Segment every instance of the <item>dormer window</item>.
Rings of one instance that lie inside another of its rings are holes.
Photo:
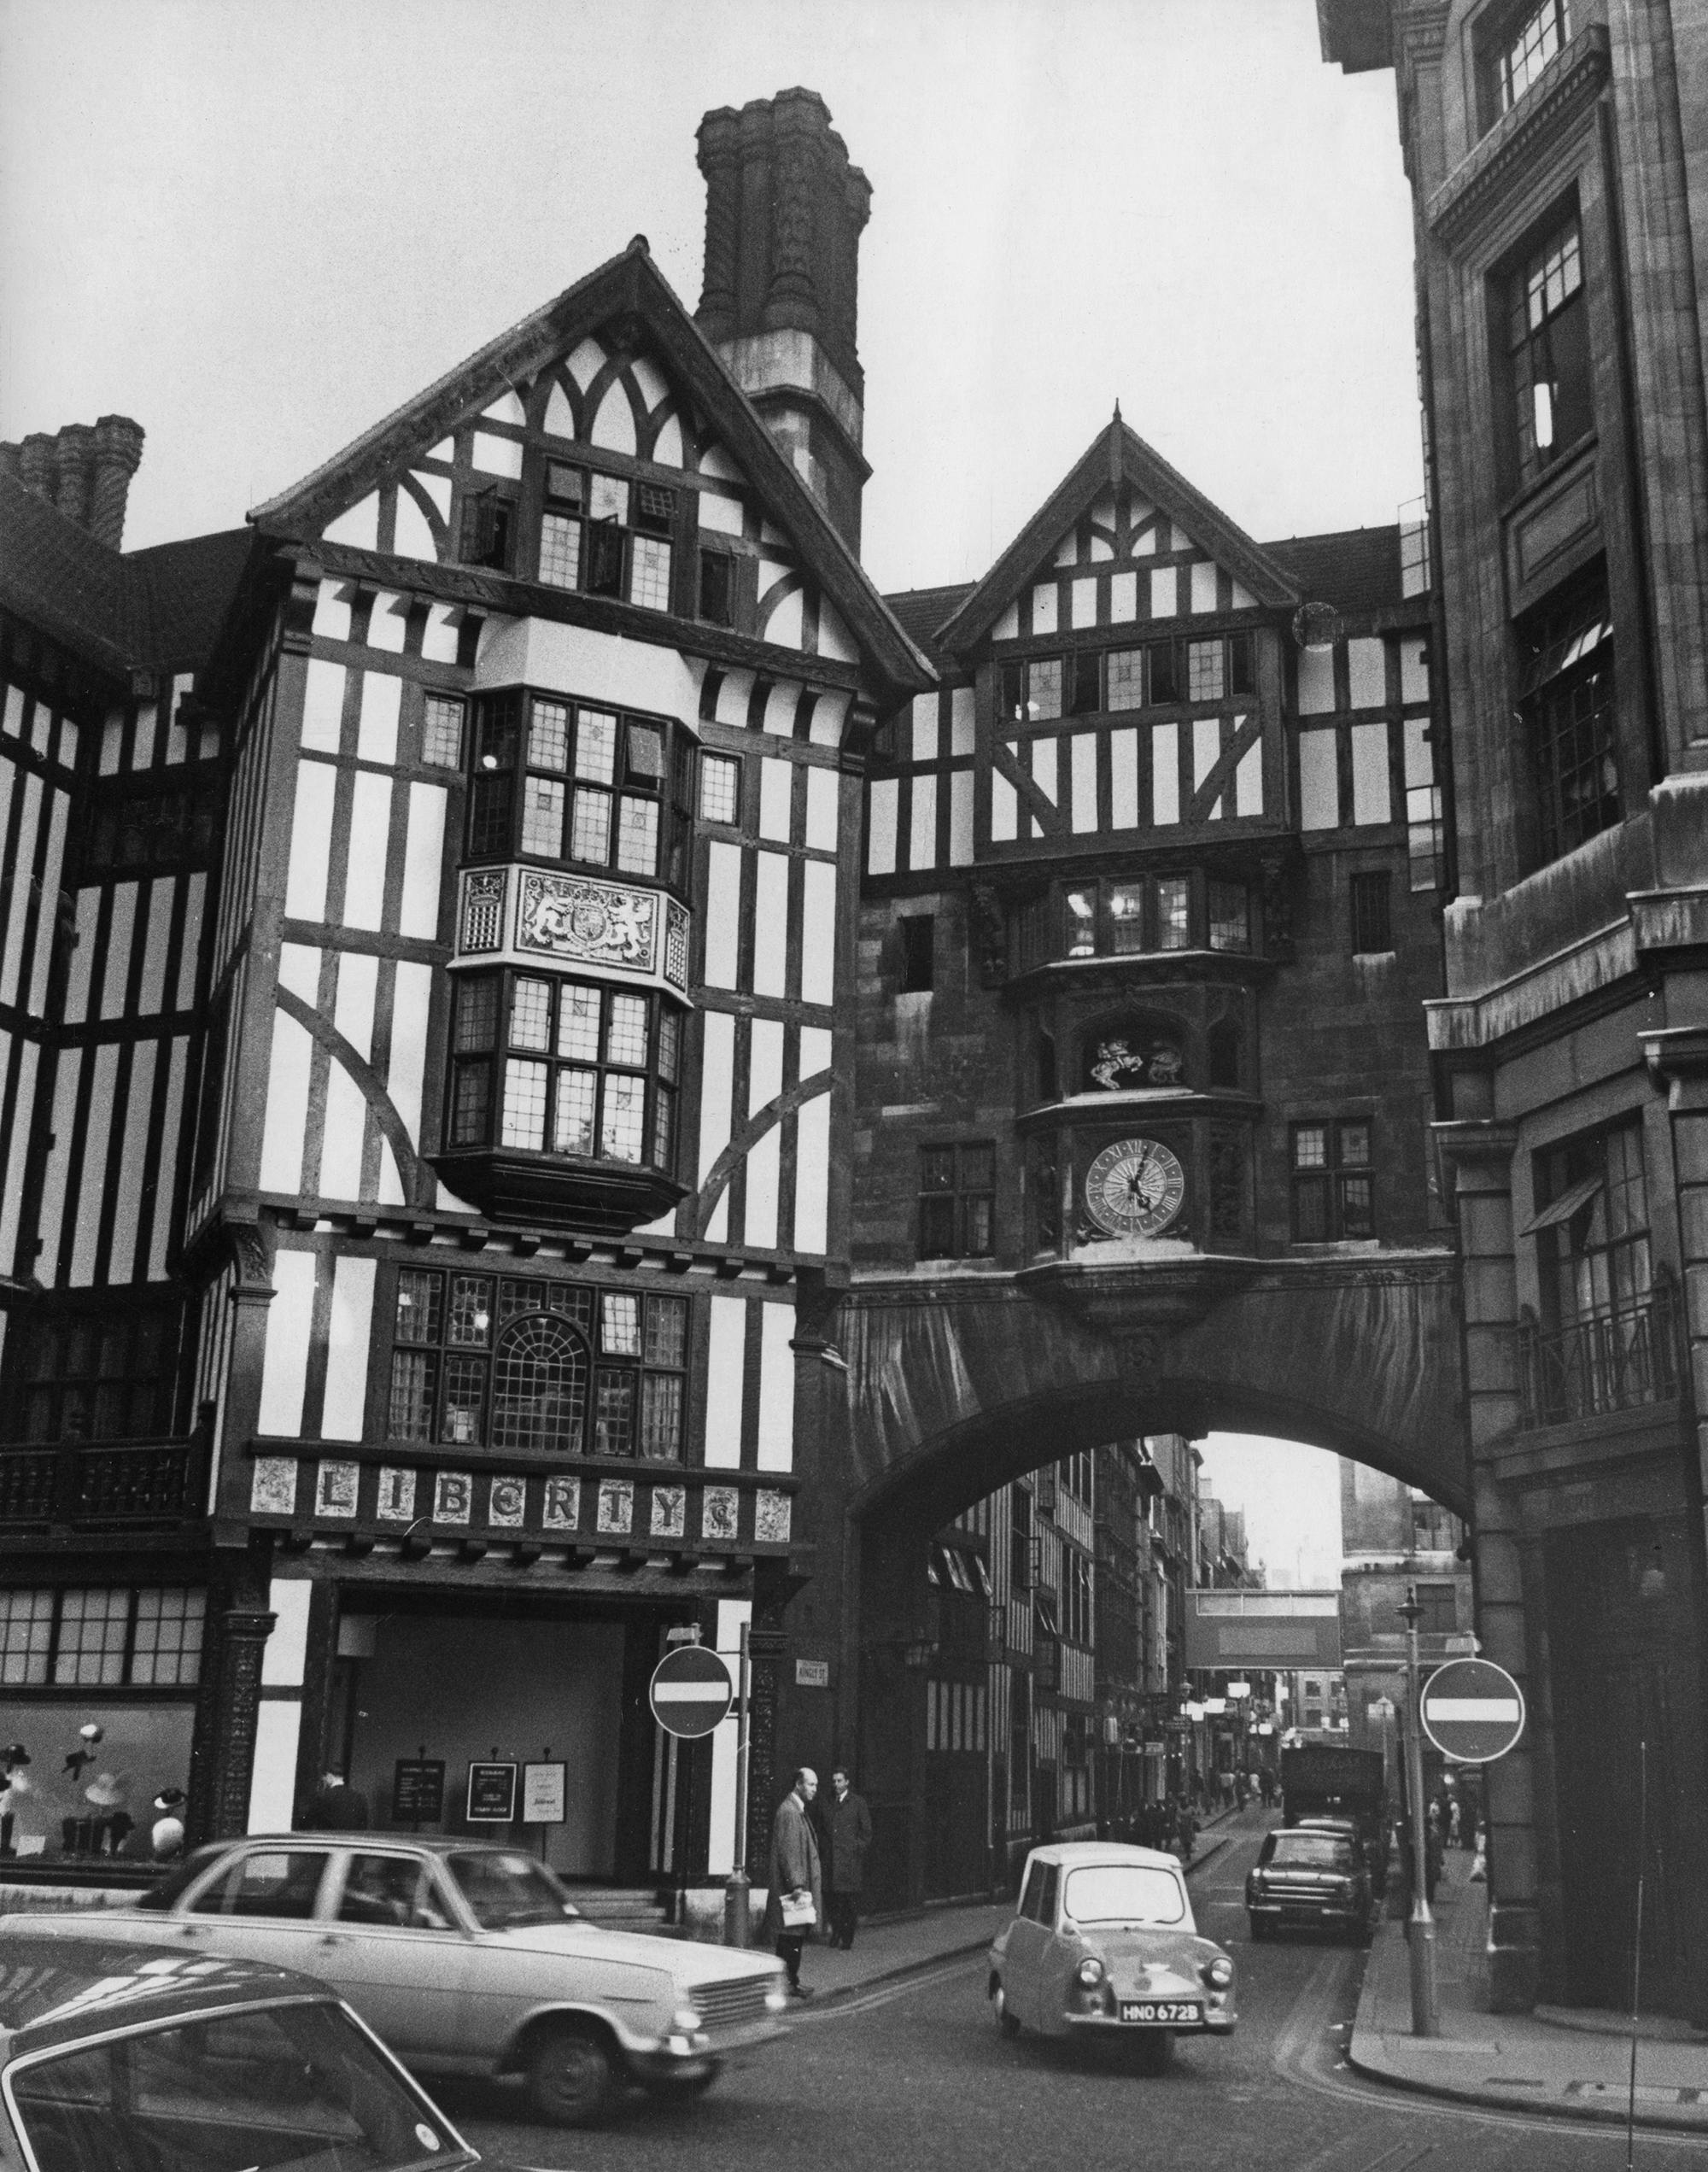
[[[670,609],[677,493],[666,486],[625,479],[551,460],[546,463],[536,577],[547,585],[620,600],[656,610]]]

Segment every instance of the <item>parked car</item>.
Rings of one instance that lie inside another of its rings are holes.
[[[504,2171],[496,2160],[478,2154],[352,2011],[324,1987],[292,1972],[194,1951],[91,1936],[70,1940],[43,1929],[40,1918],[23,1914],[0,1919],[0,2163],[35,2172],[225,2172],[225,2168],[360,2166],[364,2172]]]
[[[1255,1865],[1247,1875],[1245,1898],[1252,1941],[1256,1943],[1277,1928],[1326,1928],[1368,1937],[1372,1891],[1363,1845],[1358,1835],[1301,1826],[1273,1830],[1265,1837]]]
[[[1329,1833],[1350,1841],[1360,1849],[1374,1890],[1378,1887],[1385,1864],[1385,1838],[1380,1831],[1373,1831],[1354,1818],[1325,1815],[1301,1817],[1290,1830]]]
[[[775,1958],[600,1927],[580,1917],[564,1886],[534,1857],[506,1846],[442,1839],[293,1834],[253,1836],[199,1849],[132,1906],[32,1917],[50,1935],[101,1937],[300,1968],[326,1981],[409,2065],[432,2072],[523,2076],[535,2114],[560,2124],[584,2124],[604,2111],[626,2080],[662,2094],[687,2095],[710,2087],[725,2058],[783,2034],[775,2017],[787,2004],[786,1973]]]
[[[1229,2034],[1236,2025],[1234,1962],[1219,1945],[1198,1934],[1180,1862],[1172,1853],[1128,1845],[1086,1841],[1054,1844],[1033,1849],[1027,1859],[1016,1915],[991,1948],[988,1992],[1002,2033],[1013,2037],[1025,2026],[1049,2036],[1126,2036],[1144,2041],[1160,2060],[1177,2034]]]

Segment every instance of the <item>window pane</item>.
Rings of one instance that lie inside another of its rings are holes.
[[[547,462],[546,474],[547,495],[554,501],[580,507],[583,501],[584,482],[581,471],[560,462]]]
[[[608,784],[614,781],[617,735],[617,717],[607,712],[583,708],[579,714],[576,735],[575,774],[580,779]]]
[[[607,792],[577,787],[575,795],[573,831],[570,850],[571,858],[604,864],[609,861],[611,795]]]
[[[658,1068],[660,1078],[672,1083],[676,1082],[678,1073],[681,1023],[679,1015],[669,1008],[661,1008],[658,1034]]]
[[[565,786],[561,782],[530,775],[525,779],[520,842],[522,852],[555,858],[562,855]]]
[[[491,1327],[491,1284],[486,1277],[458,1275],[452,1278],[447,1339],[453,1346],[485,1348],[489,1344]]]
[[[567,705],[535,697],[532,704],[528,743],[528,764],[532,768],[561,772],[567,765],[570,733],[570,711]]]
[[[1370,1161],[1370,1127],[1366,1123],[1349,1123],[1342,1124],[1339,1130],[1340,1161],[1342,1167],[1355,1168],[1368,1167]]]
[[[1372,1192],[1372,1179],[1366,1177],[1348,1177],[1342,1180],[1342,1234],[1348,1238],[1366,1238],[1373,1234]]]
[[[104,1588],[68,1589],[61,1595],[60,1627],[53,1676],[55,1683],[85,1685],[118,1683],[122,1680],[124,1650],[129,1623],[130,1595],[127,1589]]]
[[[442,1277],[435,1273],[406,1269],[400,1271],[398,1279],[395,1340],[407,1344],[436,1344],[439,1339]]]
[[[553,1315],[535,1313],[506,1330],[495,1363],[492,1445],[538,1452],[579,1452],[582,1448],[588,1364],[581,1340],[566,1324]]]
[[[489,975],[459,978],[458,984],[456,1026],[454,1045],[457,1054],[490,1051],[494,1045],[497,1023],[499,986],[496,977]]]
[[[641,529],[657,534],[669,534],[673,521],[676,501],[675,493],[668,489],[653,483],[641,483],[636,486],[635,524]]]
[[[953,1256],[955,1250],[955,1201],[952,1196],[932,1195],[921,1200],[919,1249],[921,1257],[939,1258]]]
[[[989,1198],[973,1197],[963,1200],[963,1250],[967,1256],[987,1256],[991,1250],[992,1203]]]
[[[1328,1209],[1329,1198],[1328,1180],[1325,1176],[1296,1180],[1295,1186],[1295,1234],[1300,1242],[1326,1242],[1329,1234]]]
[[[171,1587],[138,1592],[130,1679],[134,1686],[173,1686],[195,1683],[199,1679],[206,1595],[201,1589]]]
[[[952,1191],[955,1180],[955,1150],[951,1147],[934,1147],[921,1149],[921,1191]]]
[[[651,784],[654,788],[662,789],[664,771],[663,733],[655,726],[630,722],[626,729],[626,776],[629,782]]]
[[[594,519],[625,523],[629,516],[629,485],[625,480],[608,475],[595,473],[590,476],[590,512]]]
[[[1144,948],[1143,913],[1144,885],[1139,881],[1112,883],[1108,900],[1111,948],[1116,954],[1132,954]]]
[[[596,1060],[599,1051],[600,991],[583,985],[567,983],[560,987],[557,1051],[559,1056],[588,1061]]]
[[[426,1442],[432,1438],[433,1400],[437,1358],[430,1352],[395,1349],[392,1358],[388,1423],[388,1435],[394,1439]]]
[[[1110,711],[1135,709],[1144,705],[1144,651],[1138,648],[1110,652],[1105,659],[1106,704]]]
[[[624,795],[620,800],[617,865],[621,871],[652,876],[657,872],[659,805],[656,800]]]
[[[447,1442],[457,1444],[473,1444],[481,1441],[486,1380],[485,1358],[457,1355],[445,1359],[444,1414],[442,1437]]]
[[[639,1164],[643,1158],[645,1080],[620,1074],[606,1074],[600,1151],[612,1158]]]
[[[647,1051],[647,998],[611,993],[608,1004],[605,1057],[611,1063],[644,1067]]]
[[[635,1450],[635,1378],[633,1374],[600,1367],[597,1377],[594,1454],[611,1455],[630,1455]]]
[[[960,1173],[961,1186],[963,1191],[980,1191],[991,1189],[994,1180],[994,1149],[988,1145],[968,1145],[960,1149]]]
[[[646,536],[635,536],[632,546],[629,589],[629,600],[637,606],[667,611],[670,604],[671,545]]]
[[[1062,665],[1060,658],[1032,659],[1027,666],[1027,697],[1028,716],[1033,721],[1059,717],[1062,712]]]
[[[640,1298],[633,1294],[608,1291],[602,1294],[600,1303],[600,1349],[607,1355],[639,1355],[640,1349]]]
[[[739,793],[740,766],[735,760],[704,753],[700,758],[699,813],[701,820],[734,824],[739,821]]]
[[[673,1169],[675,1138],[676,1097],[672,1088],[661,1084],[655,1089],[652,1147],[652,1158],[654,1166],[668,1173]]]
[[[452,1119],[452,1144],[460,1145],[484,1144],[488,1135],[490,1108],[490,1070],[486,1062],[460,1063],[457,1068],[454,1080]]]
[[[1157,947],[1161,950],[1179,949],[1190,946],[1190,877],[1181,876],[1160,877],[1156,882]]]
[[[681,1457],[684,1384],[680,1376],[646,1376],[643,1383],[642,1452],[646,1456],[674,1460]]]
[[[554,1150],[564,1153],[591,1154],[594,1149],[594,1128],[597,1074],[590,1070],[564,1068],[559,1073],[554,1130]]]
[[[537,1150],[543,1146],[548,1068],[545,1063],[512,1059],[506,1064],[500,1141],[506,1146]]]
[[[1323,1168],[1327,1166],[1327,1127],[1320,1126],[1301,1126],[1296,1128],[1293,1138],[1294,1151],[1294,1168],[1301,1169]]]
[[[1188,699],[1194,701],[1222,700],[1225,691],[1223,643],[1219,641],[1191,642],[1188,646]]]
[[[646,1301],[645,1356],[649,1364],[678,1366],[685,1363],[688,1307],[686,1300],[652,1297]]]
[[[0,1681],[9,1686],[45,1683],[53,1611],[53,1594],[50,1589],[0,1590]]]
[[[1210,946],[1216,950],[1243,951],[1249,947],[1249,911],[1248,893],[1243,886],[1212,880],[1208,885],[1208,904]]]
[[[549,512],[541,519],[539,578],[544,583],[573,590],[579,582],[581,548],[581,522]]]
[[[464,709],[461,702],[430,694],[425,697],[423,727],[423,759],[425,764],[457,769],[461,767]]]
[[[1096,946],[1096,893],[1092,890],[1069,890],[1066,895],[1068,934],[1068,956],[1072,957],[1094,955]]]
[[[548,981],[518,977],[513,984],[509,1034],[511,1047],[544,1051],[549,1048],[553,986]]]

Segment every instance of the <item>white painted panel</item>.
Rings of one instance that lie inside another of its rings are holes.
[[[819,609],[818,653],[828,660],[852,663],[860,661],[857,649],[841,616],[827,597],[821,597]]]
[[[751,1026],[748,1101],[748,1114],[751,1118],[776,1098],[782,1090],[784,1036],[781,1021],[756,1018]]]
[[[1347,645],[1349,705],[1354,709],[1384,706],[1387,700],[1386,680],[1386,643],[1378,637],[1359,637],[1349,640]]]
[[[298,767],[284,909],[287,916],[313,922],[324,921],[336,777],[332,766],[319,761],[303,761]]]
[[[266,1308],[266,1335],[258,1429],[267,1435],[292,1436],[301,1432],[307,1360],[311,1338],[315,1285],[316,1255],[310,1250],[280,1249],[273,1261],[274,1294]]]
[[[173,877],[163,877],[150,882],[144,920],[143,963],[137,1003],[139,1016],[153,1016],[162,1009],[171,919],[175,882]]]
[[[975,716],[975,689],[969,686],[959,686],[951,689],[950,738],[949,752],[951,757],[971,755],[974,750]]]
[[[294,1817],[295,1775],[302,1709],[299,1700],[280,1699],[264,1701],[258,1707],[247,1830],[255,1834],[290,1831]]]
[[[1198,717],[1192,721],[1193,787],[1195,791],[1202,787],[1213,770],[1221,752],[1221,721],[1215,717]]]
[[[432,563],[438,555],[431,527],[412,493],[400,483],[395,500],[393,555]],[[442,482],[443,478],[422,477],[423,482]]]
[[[433,970],[428,964],[401,961],[396,967],[387,1085],[389,1096],[412,1143],[419,1145],[421,1102],[428,1037],[428,1024]]]
[[[390,822],[392,785],[389,777],[370,772],[358,772],[354,782],[350,846],[348,860],[342,923],[349,928],[377,930],[382,923]]]
[[[781,758],[766,758],[759,763],[761,789],[758,827],[760,836],[785,844],[789,842],[793,764]]]
[[[1201,561],[1193,563],[1190,569],[1190,608],[1195,614],[1214,612],[1218,607],[1218,571],[1214,563]]]
[[[1404,718],[1402,729],[1404,782],[1407,789],[1420,789],[1434,784],[1433,746],[1428,736],[1431,721],[1426,715]]]
[[[1180,818],[1179,792],[1179,727],[1173,723],[1152,727],[1152,809],[1154,823],[1158,826],[1177,824]]]
[[[950,774],[949,864],[954,867],[972,864],[974,856],[974,774],[969,769],[953,771]]]
[[[41,881],[44,905],[38,917],[27,1004],[32,1014],[41,1016],[44,1009],[48,979],[57,925],[56,905],[60,896],[69,798],[64,791],[54,790],[50,794],[49,834]]]
[[[786,993],[787,938],[789,861],[786,855],[763,850],[757,854],[756,882],[753,921],[753,992],[779,997]],[[810,867],[822,867],[824,863],[809,863]]]
[[[1097,783],[1097,738],[1094,733],[1074,734],[1070,741],[1071,805],[1071,827],[1075,833],[1094,832],[1098,827]]]
[[[377,548],[377,535],[378,501],[377,493],[371,492],[326,525],[322,532],[325,539],[369,549]]]
[[[351,634],[351,605],[355,591],[353,584],[322,579],[318,587],[315,611],[310,629],[314,636],[348,642]]]
[[[139,705],[134,726],[131,764],[133,771],[143,770],[153,764],[158,714],[157,705],[152,702]]]
[[[149,1135],[159,1044],[145,1039],[135,1045],[125,1119],[107,1279],[113,1285],[132,1280],[139,1225],[143,1167]]]
[[[75,930],[77,940],[69,956],[63,1014],[68,1024],[76,1024],[84,1022],[89,995],[96,930],[102,893],[97,887],[78,891],[75,907]]]
[[[1177,568],[1169,567],[1153,570],[1150,574],[1150,615],[1153,619],[1173,618],[1179,615]]]
[[[457,661],[461,612],[459,606],[434,604],[430,608],[423,635],[422,654],[424,660],[453,663]]]
[[[1056,584],[1050,583],[1037,585],[1031,592],[1032,620],[1031,629],[1034,635],[1053,633],[1057,629],[1058,595]]]
[[[335,1059],[330,1068],[321,1159],[318,1183],[308,1187],[329,1199],[355,1200],[361,1197],[361,1171],[366,1114],[366,1098],[346,1068]]]
[[[798,650],[804,648],[804,594],[797,588],[781,599],[765,618],[760,630],[762,639],[784,647]],[[768,711],[766,729],[775,729]]]
[[[582,339],[567,359],[566,366],[580,389],[584,392],[607,359],[605,350],[597,339],[589,335]]]
[[[802,1026],[799,1035],[798,1077],[805,1081],[830,1067],[833,1057],[834,1036],[829,1027]]]
[[[1138,729],[1132,728],[1120,728],[1111,733],[1111,827],[1117,829],[1137,828],[1139,817],[1138,760]]]
[[[710,1304],[705,1465],[711,1469],[733,1469],[740,1467],[745,1383],[745,1344],[747,1304],[744,1298],[714,1295]]]
[[[99,763],[99,774],[102,776],[114,775],[119,771],[124,727],[123,711],[115,710],[108,712],[104,723]]]
[[[38,1227],[40,1244],[37,1266],[38,1278],[50,1286],[56,1278],[77,1096],[83,1051],[75,1048],[61,1051],[56,1063],[50,1122],[53,1141],[48,1153]]]
[[[366,1061],[371,1057],[379,960],[371,954],[348,951],[340,954],[333,1023]]]
[[[1329,729],[1299,733],[1300,822],[1302,831],[1336,828],[1339,823],[1339,799],[1336,730]]]
[[[827,1248],[830,1123],[830,1096],[822,1093],[804,1104],[798,1116],[793,1244],[798,1253],[823,1254]]]
[[[675,414],[666,417],[658,429],[651,456],[654,463],[676,467],[685,465],[685,452],[680,420]]]
[[[105,1201],[108,1152],[113,1119],[118,1048],[111,1042],[97,1045],[93,1052],[91,1086],[68,1278],[73,1286],[86,1286],[93,1281],[100,1221]]]
[[[1137,573],[1132,571],[1114,572],[1110,581],[1110,618],[1113,623],[1124,623],[1134,621],[1137,617]]]
[[[728,1873],[734,1864],[738,1724],[733,1714],[722,1722],[712,1736],[712,1767],[708,1842],[708,1876],[717,1876]],[[752,1605],[748,1601],[718,1601],[717,1621],[717,1649],[726,1657],[734,1681],[737,1678],[740,1663],[740,1627],[751,1620]]]
[[[762,729],[769,735],[786,739],[792,739],[802,691],[798,682],[784,681],[774,685],[767,698],[762,718]],[[767,637],[782,639],[787,637],[774,634]]]
[[[809,741],[812,745],[835,747],[840,746],[847,716],[854,698],[850,693],[824,691],[819,694],[815,703],[809,723]]]
[[[760,1470],[786,1472],[793,1469],[794,1355],[789,1345],[796,1326],[794,1307],[787,1303],[762,1304],[757,1461]]]
[[[1000,615],[992,629],[992,639],[1010,640],[1018,638],[1019,627],[1018,616],[1018,601],[1009,604]]]
[[[1389,780],[1388,729],[1385,722],[1354,724],[1350,732],[1351,746],[1354,824],[1384,824],[1392,819]]]
[[[1231,607],[1236,610],[1246,610],[1255,607],[1255,598],[1235,578],[1231,583]]]
[[[805,830],[805,843],[811,850],[836,851],[839,840],[839,793],[838,772],[828,768],[815,767],[807,770]]]
[[[703,981],[709,986],[732,989],[736,986],[739,952],[741,847],[719,840],[711,841],[708,850]]]
[[[443,787],[430,783],[413,782],[409,786],[405,856],[399,927],[401,934],[430,940],[436,935],[440,908],[447,793]]]
[[[178,1035],[171,1043],[165,1113],[162,1125],[159,1177],[148,1262],[148,1279],[159,1282],[166,1278],[172,1229],[175,1182],[184,1101],[190,1043],[187,1037]]]
[[[736,729],[746,729],[750,703],[756,676],[753,672],[733,670],[725,675],[718,688],[715,712],[717,721]]]
[[[521,400],[512,389],[506,388],[506,391],[481,411],[484,419],[519,427],[525,425],[526,418]]]
[[[781,1131],[774,1127],[756,1142],[746,1157],[746,1185],[743,1242],[752,1247],[770,1250],[776,1247],[781,1163]]]
[[[370,614],[366,645],[370,649],[396,654],[403,653],[411,600],[395,592],[382,590],[374,594]],[[406,493],[400,493],[401,503],[412,503]]]
[[[1297,694],[1298,711],[1301,715],[1328,714],[1335,708],[1333,651],[1328,648],[1302,650],[1297,661]]]
[[[20,1048],[13,1127],[6,1166],[3,1191],[0,1191],[0,1275],[15,1273],[15,1262],[24,1186],[24,1174],[31,1131],[39,1051],[38,1044],[26,1040]],[[40,1261],[40,1271],[44,1276],[51,1272],[51,1258],[44,1250]]]
[[[699,1162],[697,1181],[703,1185],[712,1166],[728,1143],[731,1136],[734,1026],[734,1016],[720,1010],[703,1012],[702,1076],[699,1110]]]
[[[472,437],[471,462],[473,467],[482,472],[511,479],[519,479],[522,472],[523,447],[520,442],[477,430]]]
[[[933,762],[939,758],[939,728],[938,693],[934,688],[931,693],[914,697],[910,709],[911,741],[911,759],[915,762]]]
[[[114,1020],[123,1016],[132,957],[139,884],[132,881],[116,884],[113,892],[99,1015],[104,1020]],[[9,945],[8,971],[0,979],[0,1000],[10,998]]]
[[[357,752],[361,759],[387,764],[395,764],[396,758],[401,679],[389,674],[368,672],[362,675]]]
[[[802,937],[801,1000],[827,1005],[834,1002],[837,939],[835,921],[837,869],[834,864],[821,861],[804,862]]]
[[[633,411],[628,394],[620,380],[613,378],[601,400],[588,434],[591,444],[633,456],[636,450],[636,438]]]
[[[874,779],[869,788],[867,873],[877,875],[892,874],[896,868],[899,787],[898,779]]]
[[[923,772],[914,775],[911,783],[910,868],[915,872],[933,869],[936,864],[937,804],[937,776]]]
[[[373,1259],[344,1255],[336,1262],[330,1318],[329,1339],[321,1434],[326,1439],[359,1441],[363,1436],[376,1268]]]
[[[178,1011],[194,1007],[207,883],[206,874],[199,869],[187,876],[183,938],[174,1005]]]
[[[259,1180],[261,1190],[295,1193],[301,1183],[304,1132],[307,1121],[312,1044],[307,1031],[293,1019],[275,1011]]]
[[[21,736],[25,696],[21,688],[9,684],[5,688],[3,715],[0,715],[0,729],[9,736],[17,737]]]
[[[1427,640],[1413,635],[1404,638],[1399,642],[1401,693],[1401,703],[1411,705],[1427,701],[1430,698],[1429,651]]]
[[[1057,567],[1067,567],[1077,563],[1078,553],[1076,531],[1071,528],[1059,542],[1052,562]]]
[[[320,954],[319,949],[295,943],[281,943],[278,977],[278,983],[310,1006],[318,1006]]]
[[[262,1649],[261,1686],[272,1689],[301,1687],[305,1680],[307,1636],[313,1584],[307,1578],[271,1578],[267,1607],[275,1617],[275,1625]]]
[[[1070,624],[1075,628],[1095,627],[1097,618],[1097,579],[1093,577],[1074,580],[1070,585]]]
[[[21,967],[23,941],[27,913],[27,893],[24,881],[19,881],[12,898],[3,956],[0,969],[0,1003],[15,1003]],[[14,865],[20,870],[32,868],[44,785],[40,776],[32,772],[25,776]],[[127,886],[134,894],[135,885]]]
[[[657,642],[627,640],[589,628],[547,620],[488,618],[483,623],[477,657],[476,684],[482,690],[523,684],[581,697],[594,688],[603,701],[692,718],[698,711],[700,676],[677,651]],[[745,724],[745,711],[732,721]]]
[[[1235,812],[1241,817],[1261,815],[1264,811],[1262,746],[1260,740],[1249,749],[1237,764],[1235,783]]]
[[[740,536],[744,531],[745,509],[741,501],[706,490],[697,493],[699,528]]]
[[[575,436],[573,413],[567,397],[560,383],[554,380],[551,389],[544,424],[545,430],[549,434],[570,440]]]
[[[1016,835],[1018,807],[1015,788],[1007,777],[992,769],[991,779],[991,835],[993,842],[1013,841]]]

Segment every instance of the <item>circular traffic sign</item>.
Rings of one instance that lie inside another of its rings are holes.
[[[1422,1689],[1420,1701],[1423,1730],[1445,1757],[1456,1763],[1486,1763],[1505,1755],[1516,1745],[1523,1732],[1525,1709],[1522,1690],[1513,1677],[1500,1666],[1479,1658],[1450,1660],[1432,1673]]]
[[[734,1695],[728,1668],[717,1652],[704,1645],[689,1644],[675,1647],[659,1661],[652,1678],[649,1693],[652,1709],[658,1724],[672,1736],[690,1740],[711,1733],[728,1713]]]

